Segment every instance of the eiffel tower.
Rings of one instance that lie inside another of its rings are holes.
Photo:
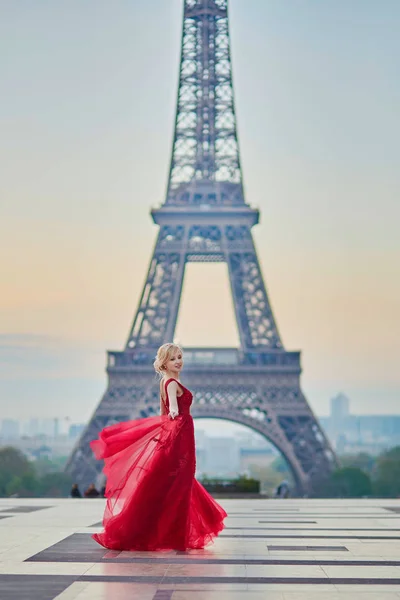
[[[286,351],[283,346],[267,294],[250,229],[259,222],[259,212],[245,202],[237,132],[232,77],[228,15],[228,0],[185,0],[178,94],[174,136],[166,199],[161,207],[150,212],[159,232],[136,314],[124,351],[108,351],[108,386],[105,393],[70,457],[66,470],[82,485],[101,480],[101,463],[94,460],[89,444],[103,427],[119,421],[148,417],[159,413],[158,387],[152,365],[158,346],[174,339],[185,268],[187,262],[223,262],[227,263],[240,341],[240,348],[185,348],[185,382],[195,395],[192,413],[195,418],[218,418],[245,425],[267,438],[283,455],[291,469],[299,494],[312,494],[316,483],[336,466],[336,459],[325,436],[300,388],[300,352]]]

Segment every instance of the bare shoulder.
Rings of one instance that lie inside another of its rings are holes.
[[[177,382],[175,380],[171,380],[169,384],[168,385],[168,390],[171,391],[178,391],[179,388]]]
[[[175,380],[169,380],[168,386],[168,393],[171,394],[177,394],[178,390],[178,385]],[[160,382],[160,392],[162,395],[162,397],[165,397],[167,390],[166,385],[168,381],[165,377]]]

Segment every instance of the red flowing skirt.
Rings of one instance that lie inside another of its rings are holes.
[[[202,548],[209,543],[224,527],[223,521],[227,514],[194,477],[196,465],[193,420],[190,415],[180,415],[173,421],[167,415],[119,423],[101,430],[98,440],[91,441],[91,446],[96,458],[105,460],[106,492],[107,502],[103,520],[104,531],[91,537],[108,549],[133,551]]]

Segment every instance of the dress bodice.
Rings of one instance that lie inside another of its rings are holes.
[[[180,415],[190,415],[190,407],[192,403],[193,399],[193,395],[187,387],[183,386],[178,380],[171,378],[165,383],[166,403],[166,407],[169,412],[169,404],[168,387],[171,381],[175,381],[182,390],[183,392],[181,396],[177,396],[177,400],[179,412]]]

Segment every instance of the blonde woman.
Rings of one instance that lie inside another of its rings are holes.
[[[190,413],[193,395],[180,381],[180,373],[183,367],[183,352],[177,344],[167,343],[159,348],[154,365],[156,372],[160,374],[160,416],[120,423],[103,429],[98,440],[91,442],[91,447],[97,458],[105,460],[104,472],[107,478],[106,494],[107,502],[103,520],[104,532],[92,536],[98,543],[107,548],[133,551],[202,548],[214,538],[224,527],[223,521],[227,514],[194,477],[196,465],[193,419]]]

